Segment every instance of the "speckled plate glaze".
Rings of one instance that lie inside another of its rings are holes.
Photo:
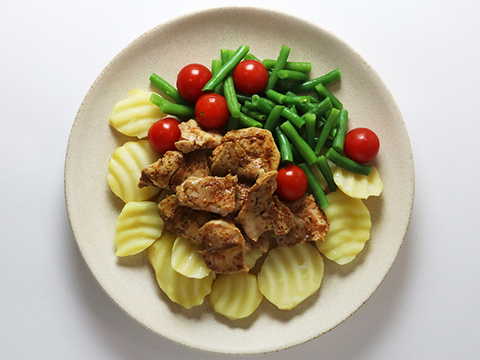
[[[135,40],[119,53],[97,78],[83,101],[71,131],[65,165],[65,191],[70,222],[80,250],[88,266],[100,285],[116,304],[134,319],[153,332],[179,344],[208,352],[230,354],[254,354],[282,350],[311,340],[329,331],[352,315],[375,291],[393,264],[405,236],[412,210],[414,191],[414,171],[411,144],[402,117],[392,96],[378,75],[356,51],[329,31],[300,19],[275,11],[244,7],[231,7],[208,10],[186,15],[155,27]],[[326,259],[324,280],[319,291],[291,311],[281,311],[264,299],[257,311],[247,319],[232,321],[214,313],[207,298],[202,306],[187,310],[169,301],[159,288],[145,254],[120,259],[115,256],[114,226],[123,204],[110,190],[107,183],[108,161],[115,149],[128,139],[109,127],[108,118],[115,103],[125,98],[131,89],[155,90],[149,85],[149,77],[153,71],[174,84],[177,72],[187,63],[198,62],[210,66],[212,58],[219,58],[221,48],[236,48],[243,44],[249,45],[252,53],[261,58],[276,58],[283,43],[292,48],[289,61],[311,61],[313,65],[312,77],[319,76],[338,67],[342,73],[342,81],[331,88],[350,112],[350,127],[365,126],[374,129],[381,140],[381,150],[376,162],[386,189],[381,196],[367,200],[373,223],[371,239],[362,253],[351,264],[340,266]]]

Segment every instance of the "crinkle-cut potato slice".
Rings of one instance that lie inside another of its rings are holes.
[[[199,252],[200,250],[200,246],[194,244],[185,238],[178,236],[173,245],[171,263],[173,269],[181,274],[190,278],[202,279],[210,274],[211,270],[207,268],[205,263]]]
[[[249,316],[257,309],[263,298],[263,296],[258,287],[256,276],[251,274],[220,274],[215,280],[212,286],[212,290],[209,297],[211,304],[215,311],[231,320],[241,319]]]
[[[116,255],[120,257],[138,254],[150,246],[156,240],[161,236],[164,224],[158,212],[158,207],[156,202],[146,201],[140,202],[128,202],[123,208],[117,220],[115,227],[116,232],[114,238],[117,248]]]
[[[108,173],[107,180],[112,192],[126,203],[133,201],[144,201],[149,199],[160,192],[160,188],[150,186],[142,188],[137,187],[143,169],[154,162],[159,158],[160,154],[152,149],[147,139],[127,142],[122,146],[116,149],[109,161],[108,166]]]
[[[333,174],[335,183],[342,192],[351,197],[361,199],[366,199],[370,196],[379,196],[383,189],[383,183],[376,167],[372,165],[372,172],[367,176],[354,173],[340,167],[341,166],[336,166]]]
[[[152,92],[150,92],[138,89],[134,89],[128,93],[128,97],[125,99],[115,104],[109,119],[110,125],[123,134],[132,137],[136,136],[140,139],[146,138],[148,134],[149,129],[153,123],[166,116],[158,107],[149,101]]]
[[[250,269],[252,269],[255,265],[257,261],[263,254],[261,250],[257,249],[253,250],[251,250],[245,253],[244,256],[246,266]]]
[[[174,233],[167,232],[156,241],[148,248],[148,258],[155,271],[157,283],[170,300],[178,304],[187,309],[194,307],[203,303],[205,296],[211,292],[211,288],[214,276],[214,271],[207,276],[201,279],[190,278],[180,274],[172,268],[171,264],[172,250],[174,242],[177,237]]]
[[[351,262],[364,247],[366,242],[370,238],[371,220],[370,213],[361,199],[356,199],[348,196],[340,191],[327,194],[327,199],[330,204],[324,211],[329,222],[330,228],[323,242],[315,242],[321,253],[329,259],[341,265]]]
[[[266,298],[281,310],[289,310],[295,307],[318,290],[321,284],[324,272],[324,263],[321,255],[315,246],[309,243],[303,243],[287,248],[275,248],[269,252],[267,257],[258,275],[258,279],[259,289]]]

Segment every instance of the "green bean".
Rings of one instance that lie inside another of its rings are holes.
[[[234,117],[238,118],[240,115],[240,110],[241,106],[237,98],[232,75],[230,74],[225,77],[223,84],[224,95],[230,114]]]
[[[254,119],[240,112],[240,114],[238,118],[238,123],[243,127],[254,127],[261,128],[263,127],[262,123],[261,123]]]
[[[176,88],[165,80],[156,74],[152,73],[149,79],[152,84],[162,91],[176,103],[179,104],[186,105],[190,105],[190,103],[181,97],[181,96]]]
[[[312,151],[315,147],[315,136],[316,118],[316,114],[306,113],[305,120],[305,139],[306,141],[312,149]]]
[[[339,113],[339,109],[332,108],[323,127],[318,141],[315,147],[315,152],[316,154],[320,154],[320,153],[323,148],[333,126],[336,120]]]
[[[243,104],[247,101],[252,101],[252,97],[246,95],[240,94],[237,93],[236,95],[237,99],[239,102],[239,103]]]
[[[276,133],[276,137],[278,142],[280,152],[282,160],[284,161],[293,162],[293,155],[289,140],[285,133],[283,132],[281,128],[277,126],[275,129]]]
[[[259,95],[256,94],[252,96],[252,102],[255,109],[268,116],[271,112],[273,108],[266,100],[266,99],[259,96]]]
[[[329,165],[325,156],[321,155],[317,160],[316,162],[319,168],[329,187],[332,192],[337,190],[337,186],[334,180],[332,171]]]
[[[307,81],[302,84],[296,85],[294,86],[293,91],[297,93],[306,93],[315,89],[315,86],[321,83],[326,86],[340,79],[341,75],[340,71],[338,68],[320,77]]]
[[[278,72],[278,75],[279,79],[285,80],[289,80],[302,82],[306,80],[307,79],[307,75],[305,73],[297,71],[283,69]]]
[[[348,122],[348,111],[345,109],[341,109],[339,115],[337,119],[337,132],[333,140],[333,145],[332,145],[335,150],[340,153],[343,152],[344,145]]]
[[[251,101],[248,101],[250,100],[245,101],[242,105],[248,109],[250,110],[254,110],[256,111],[258,110],[253,103],[253,97]]]
[[[309,102],[309,98],[306,96],[302,96],[292,95],[287,92],[287,94],[285,94],[284,104],[288,106],[289,105],[301,105],[306,106]]]
[[[250,53],[248,53],[244,58],[244,60],[255,60],[261,63],[263,62],[254,55]]]
[[[318,182],[307,164],[302,163],[298,165],[305,173],[307,177],[308,185],[320,209],[324,209],[329,206],[329,203],[324,192],[322,188]]]
[[[211,68],[212,76],[216,75],[220,69],[222,65],[222,61],[218,59],[213,59],[212,62]],[[223,84],[220,84],[215,87],[214,92],[218,94],[222,94],[223,92]]]
[[[302,162],[304,161],[300,154],[293,143],[290,143],[293,156],[294,162],[295,163],[297,164]]]
[[[269,90],[265,92],[266,96],[271,100],[281,105],[284,103],[285,99],[285,95],[272,89]]]
[[[238,129],[238,118],[236,118],[230,115],[228,120],[227,123],[227,131],[235,130]]]
[[[271,131],[273,134],[273,131],[276,127],[280,117],[285,107],[281,105],[277,105],[275,106],[274,106],[267,118],[264,128]]]
[[[326,154],[327,158],[337,165],[345,169],[354,173],[361,174],[367,176],[371,173],[373,167],[362,164],[356,162],[346,157],[341,155],[333,148],[329,148]]]
[[[339,110],[343,108],[343,104],[327,89],[326,89],[324,85],[320,83],[321,84],[316,85],[315,88],[322,99],[326,98],[330,98],[333,107],[339,109]]]
[[[330,98],[325,98],[325,99],[318,103],[311,103],[308,105],[308,112],[312,113],[319,117],[323,115],[333,107]]]
[[[284,67],[287,61],[290,52],[290,48],[283,44],[272,72],[269,77],[268,82],[264,90],[265,92],[273,88],[275,85],[278,79],[278,71],[282,70]]]
[[[260,121],[264,121],[267,119],[267,115],[264,114],[256,110],[249,109],[249,108],[245,106],[241,106],[240,111],[241,109],[241,112],[250,117],[256,120]]]
[[[300,130],[305,123],[305,122],[300,116],[290,109],[286,107],[285,107],[282,112],[282,116],[284,117],[292,123]]]
[[[285,65],[284,64],[284,69],[287,70],[299,71],[305,73],[309,73],[312,69],[312,64],[309,62],[293,62],[287,61]],[[272,59],[264,59],[263,62],[264,66],[268,69],[273,69],[277,61],[278,60]]]
[[[176,116],[182,120],[187,120],[194,117],[195,114],[194,107],[180,104],[175,104],[163,98],[159,95],[153,92],[150,98],[150,102],[158,106],[163,113]]]
[[[295,146],[301,156],[308,165],[310,165],[315,162],[317,157],[314,152],[306,142],[299,134],[295,128],[290,121],[286,121],[280,126],[290,140]]]
[[[202,90],[205,91],[212,91],[218,84],[222,82],[225,78],[235,67],[244,57],[249,51],[249,46],[245,45],[241,45],[229,59],[227,62],[223,62],[222,66],[218,73],[209,80]]]

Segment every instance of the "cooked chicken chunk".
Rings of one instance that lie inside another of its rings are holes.
[[[201,243],[201,239],[199,236],[199,229],[211,219],[212,214],[209,212],[196,210],[188,207],[180,206],[177,199],[176,195],[170,195],[160,202],[158,206],[159,213],[164,222],[166,227],[171,231],[190,240],[195,243]]]
[[[171,178],[179,168],[186,165],[186,161],[184,155],[178,151],[167,151],[163,156],[154,163],[143,169],[141,175],[138,187],[154,186],[162,188],[169,188]]]
[[[241,180],[254,181],[267,172],[277,170],[280,162],[280,154],[270,131],[264,129],[252,128],[243,129],[230,131],[223,137],[222,144],[215,148],[212,155],[212,173],[215,175],[224,176],[229,173],[238,175]]]
[[[297,200],[290,202],[286,202],[286,206],[291,210],[295,218],[295,225],[287,235],[277,237],[278,246],[286,247],[291,246],[308,241],[323,241],[329,229],[329,225],[325,213],[318,206],[313,196],[309,195],[310,196],[304,196]]]
[[[172,177],[170,183],[171,188],[174,189],[183,182],[190,177],[196,177],[200,178],[212,175],[209,167],[208,158],[207,154],[203,151],[195,151],[184,155],[186,161],[186,165],[179,168],[176,173]]]
[[[184,180],[191,176],[202,177],[212,175],[208,166],[208,158],[206,154],[200,151],[187,154],[177,151],[167,151],[159,160],[142,170],[140,180],[138,185],[140,188],[151,185],[166,189],[167,188],[174,187],[181,184]]]
[[[179,141],[175,143],[176,148],[184,153],[188,153],[200,149],[213,149],[220,145],[222,139],[222,135],[218,132],[210,131],[206,131],[200,128],[200,127],[196,120],[192,119],[188,121],[180,123],[179,127],[181,134]]]
[[[205,262],[208,268],[220,274],[231,273],[245,273],[249,270],[245,263],[244,255],[245,249],[245,240],[240,230],[234,224],[232,220],[226,219],[210,220],[199,229],[198,233],[206,247],[202,255]]]
[[[234,214],[238,214],[238,212],[242,209],[245,204],[247,200],[248,194],[248,192],[252,185],[247,183],[241,182],[239,182],[237,188],[236,196],[235,201],[235,207],[232,213]]]
[[[202,210],[220,214],[222,216],[226,216],[235,209],[238,177],[229,174],[225,177],[219,177],[209,176],[201,178],[194,177],[190,177],[176,188],[176,192],[179,205],[183,206],[187,206],[197,210]]]
[[[238,223],[242,225],[243,229],[248,237],[255,241],[266,231],[273,230],[275,234],[280,235],[287,234],[294,225],[294,218],[292,213],[289,208],[279,201],[277,197],[272,195],[276,189],[276,183],[277,171],[270,171],[260,177],[248,192],[247,201],[235,220]]]

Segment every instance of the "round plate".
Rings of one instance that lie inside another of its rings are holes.
[[[404,239],[412,210],[414,190],[414,172],[411,146],[402,117],[393,98],[376,72],[351,47],[328,31],[305,21],[282,13],[256,8],[230,7],[193,13],[162,24],[144,34],[127,46],[101,73],[84,99],[71,131],[65,165],[65,186],[67,206],[72,229],[86,263],[101,286],[116,304],[134,319],[155,333],[185,346],[210,352],[230,354],[251,354],[275,351],[291,347],[320,336],[348,318],[369,298],[382,281],[391,267]],[[159,289],[145,253],[126,258],[115,257],[114,226],[123,204],[110,190],[107,182],[108,162],[115,149],[128,140],[109,126],[108,118],[115,103],[125,98],[131,89],[155,90],[149,84],[149,77],[153,71],[175,85],[177,72],[187,63],[198,62],[210,66],[212,58],[220,58],[220,48],[236,49],[243,44],[249,45],[251,52],[259,58],[276,58],[283,43],[291,48],[290,61],[311,61],[313,65],[312,77],[319,76],[338,67],[342,74],[342,81],[330,88],[349,111],[351,127],[365,126],[374,130],[381,140],[381,150],[376,162],[386,189],[379,198],[369,198],[366,203],[372,215],[373,227],[368,245],[351,264],[340,266],[326,259],[324,279],[319,291],[291,311],[281,311],[265,299],[255,313],[247,319],[230,321],[214,312],[207,298],[202,306],[187,310],[171,302]]]

